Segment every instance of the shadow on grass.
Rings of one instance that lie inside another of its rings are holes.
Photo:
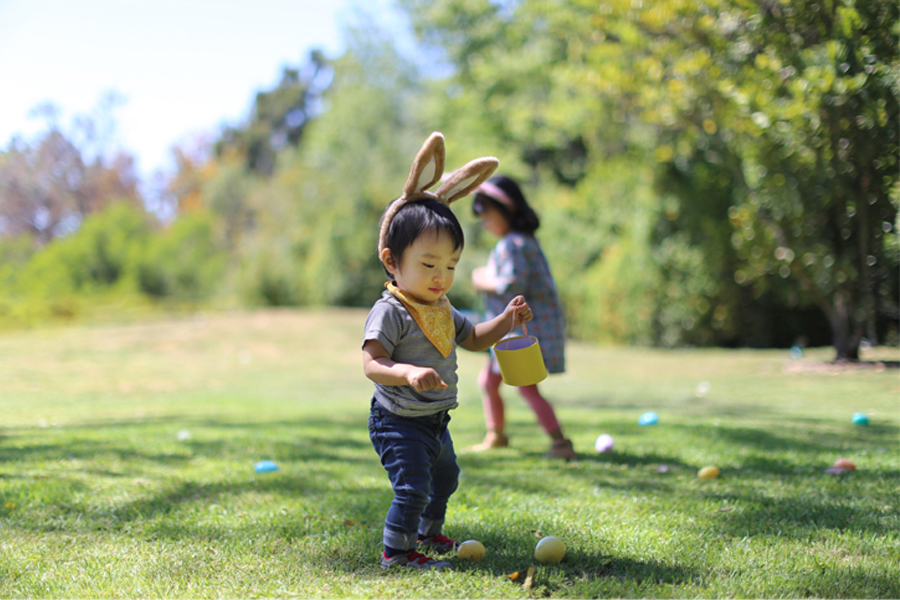
[[[567,556],[565,562],[571,564],[573,579],[586,580],[598,578],[611,577],[630,580],[636,583],[671,584],[685,584],[697,581],[700,577],[699,571],[676,565],[667,565],[654,560],[644,561],[635,560],[628,558],[591,555],[582,555],[577,552]]]
[[[245,454],[249,465],[264,459],[291,461],[333,460],[340,453],[342,461],[369,462],[365,459],[348,456],[361,449],[371,449],[370,441],[335,435],[349,427],[365,432],[365,421],[338,416],[333,418],[306,419],[291,421],[241,423],[205,418],[194,419],[177,417],[139,418],[129,420],[88,422],[46,430],[59,439],[59,443],[31,443],[27,441],[11,445],[15,435],[0,435],[0,463],[20,464],[30,461],[96,460],[99,456],[113,458],[123,462],[144,461],[161,465],[180,466],[199,456],[235,460],[237,454]],[[185,430],[191,428],[200,429],[202,436],[190,435],[182,440],[162,437],[158,429],[167,425]],[[174,445],[178,448],[172,451],[152,451],[151,446]],[[266,456],[257,456],[253,446],[266,446]],[[27,429],[19,428],[20,437],[26,437]],[[105,433],[113,430],[120,430],[113,436]],[[127,437],[128,429],[135,431]],[[149,426],[155,431],[145,432]]]
[[[22,520],[9,522],[9,526],[48,531],[69,527],[111,531],[138,530],[147,535],[174,538],[223,538],[243,531],[274,532],[288,540],[327,531],[345,532],[347,520],[360,524],[377,545],[384,514],[392,496],[360,418],[337,415],[288,421],[243,423],[207,418],[140,419],[58,429],[75,434],[59,436],[59,443],[17,444],[16,435],[6,435],[0,442],[0,460],[8,464],[79,459],[61,476],[73,478],[46,501],[59,503],[51,513],[58,521]],[[754,450],[745,462],[745,482],[729,482],[729,476],[700,489],[691,481],[655,474],[651,465],[663,464],[682,475],[697,468],[665,453],[631,454],[619,451],[602,455],[583,453],[579,464],[563,471],[565,477],[587,478],[593,485],[657,496],[665,501],[727,500],[738,509],[702,520],[698,527],[712,527],[731,536],[768,535],[800,539],[819,529],[851,530],[877,534],[886,534],[885,518],[837,495],[797,493],[817,487],[840,486],[842,481],[819,473],[796,473],[796,465],[766,456],[766,452],[823,452],[829,449],[811,432],[801,439],[790,435],[779,436],[763,429],[673,425],[684,440],[713,437],[722,442]],[[558,477],[541,477],[537,453],[502,452],[460,455],[466,486],[553,497],[558,493]],[[690,581],[696,574],[677,567],[619,559],[592,568],[595,557],[572,555],[569,567],[599,576],[627,577],[636,581]],[[96,457],[110,457],[137,471],[126,476],[156,478],[156,484],[125,502],[89,499],[76,503],[64,497],[83,496],[88,478],[125,476],[122,470],[107,469]],[[261,517],[253,523],[225,518],[218,524],[208,513],[217,504],[233,505],[233,499],[254,494],[264,496],[267,504],[282,502],[291,507],[286,512]],[[183,472],[197,459],[220,461],[230,469],[221,479],[205,471],[191,479]],[[251,465],[265,457],[284,464],[282,472],[273,476],[255,475]],[[847,482],[863,483],[872,478],[898,478],[897,472],[857,472]],[[766,489],[767,482],[786,481],[789,474],[793,487],[772,495]],[[176,427],[197,429],[194,437],[178,442],[173,439]],[[383,484],[367,486],[357,479],[360,472]],[[104,436],[103,428],[135,429]],[[29,484],[39,495],[42,482]],[[234,470],[245,460],[247,471]]]
[[[553,406],[584,410],[597,415],[596,425],[614,424],[618,431],[652,430],[653,426],[642,426],[637,423],[639,416],[648,410],[660,412],[661,424],[665,422],[665,413],[710,414],[714,413],[716,417],[737,417],[752,415],[756,418],[763,418],[780,415],[777,407],[771,406],[737,402],[730,400],[726,403],[720,402],[714,395],[699,397],[686,391],[682,396],[671,398],[650,397],[645,400],[637,399],[630,402],[622,402],[620,398],[597,396],[566,398],[552,398]],[[623,423],[622,414],[633,414],[632,420]]]
[[[645,583],[674,585],[687,584],[698,581],[702,575],[700,571],[676,565],[669,565],[654,560],[642,561],[629,558],[608,556],[570,551],[559,565],[544,565],[536,564],[536,569],[533,588],[539,595],[542,588],[548,595],[558,592],[575,584],[586,584],[608,578],[614,578],[620,580],[628,580],[638,585]],[[563,583],[552,581],[547,576],[549,570],[557,571],[562,577]],[[499,577],[510,574],[492,570],[492,574]]]
[[[865,534],[882,535],[895,532],[891,522],[895,522],[900,515],[898,508],[887,506],[874,510],[855,500],[854,496],[857,492],[850,490],[831,490],[823,494],[784,495],[780,497],[774,497],[762,491],[758,492],[745,491],[741,493],[732,491],[721,493],[708,492],[704,495],[713,500],[726,500],[736,509],[723,514],[715,525],[716,529],[733,537],[756,536],[760,535],[796,539],[807,539],[810,533],[822,530],[851,531],[858,535]],[[824,487],[829,487],[830,482],[824,480],[829,475],[822,475]]]
[[[570,591],[573,585],[590,587],[592,583],[597,583],[607,579],[629,581],[637,585],[652,584],[682,585],[698,582],[702,577],[701,571],[676,565],[669,565],[653,560],[643,561],[631,559],[570,551],[560,564],[543,565],[525,557],[514,563],[515,567],[502,568],[495,566],[486,567],[484,563],[472,563],[465,561],[455,561],[457,570],[464,572],[487,572],[495,578],[509,580],[509,585],[519,587],[524,583],[527,570],[532,564],[536,567],[529,597],[553,596],[566,590]],[[385,577],[407,578],[411,575],[400,568],[384,572]]]
[[[360,471],[382,472],[365,431],[365,422],[339,415],[334,418],[313,418],[294,421],[238,423],[214,419],[158,418],[80,424],[76,426],[17,430],[0,441],[0,484],[0,498],[14,498],[17,510],[7,526],[40,532],[138,529],[157,537],[192,538],[223,537],[244,527],[264,532],[267,528],[285,531],[285,523],[296,523],[292,511],[300,511],[302,523],[320,519],[319,512],[344,515],[340,521],[375,520],[368,510],[372,496],[379,496],[378,519],[390,501],[382,489],[365,490],[358,481]],[[260,496],[260,502],[293,507],[266,522],[249,522],[223,518],[219,524],[210,516],[218,504],[234,507],[246,504],[238,498]],[[253,465],[262,459],[272,459],[281,467],[280,472],[257,474]],[[191,429],[192,436],[176,440],[176,430]],[[116,487],[115,496],[106,497],[108,484]],[[354,435],[346,433],[348,426],[354,427]]]
[[[666,426],[665,435],[677,438],[679,444],[718,444],[736,453],[740,468],[726,469],[717,481],[705,483],[695,477],[702,464],[688,464],[678,457],[659,452],[630,453],[619,448],[609,453],[582,452],[577,466],[566,467],[566,476],[582,478],[602,490],[641,494],[662,505],[678,504],[686,511],[705,510],[697,499],[717,505],[728,501],[727,511],[699,520],[697,527],[718,530],[733,537],[768,535],[801,540],[820,530],[857,531],[862,534],[883,535],[891,532],[900,512],[890,492],[892,482],[900,481],[900,471],[891,468],[861,469],[835,477],[825,473],[825,468],[851,448],[873,453],[896,444],[896,429],[891,427],[849,428],[839,436],[823,435],[821,427],[808,426],[806,419],[794,419],[783,435],[761,427],[738,427],[672,424]],[[471,464],[470,483],[488,488],[494,484],[513,490],[554,495],[558,485],[554,477],[529,476],[517,463],[539,464],[539,452],[525,452],[519,455],[499,453],[487,458],[463,459]],[[658,465],[666,465],[667,473],[657,473]]]

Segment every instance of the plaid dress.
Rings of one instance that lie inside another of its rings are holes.
[[[565,322],[560,300],[545,257],[535,237],[521,232],[511,232],[498,241],[491,253],[488,261],[487,270],[499,282],[495,291],[483,292],[488,320],[502,313],[512,298],[520,294],[524,296],[532,310],[534,319],[527,324],[529,334],[538,339],[546,368],[550,374],[565,372],[564,346],[565,342]]]

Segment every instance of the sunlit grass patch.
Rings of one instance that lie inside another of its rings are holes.
[[[541,459],[549,444],[524,402],[506,389],[511,448],[489,453],[465,452],[485,434],[475,378],[484,356],[461,354],[461,403],[450,422],[462,471],[460,488],[451,501],[445,532],[455,538],[482,540],[488,555],[478,564],[455,560],[456,573],[386,573],[377,566],[382,524],[392,493],[365,430],[372,387],[361,374],[359,342],[365,311],[326,310],[219,314],[144,323],[72,327],[5,334],[0,344],[0,597],[636,597],[897,597],[900,544],[898,371],[861,369],[836,372],[799,368],[786,351],[648,350],[569,344],[569,374],[548,379],[544,386],[581,458],[569,464]],[[537,565],[530,587],[506,576],[534,565],[533,551],[540,534],[563,538],[569,550],[561,565]],[[857,470],[831,476],[824,471],[840,457],[854,460]],[[612,452],[596,453],[593,441],[603,432],[614,437]],[[812,366],[829,358],[829,351],[814,349],[801,358]],[[706,464],[720,468],[719,478],[702,480],[696,474]],[[659,414],[657,425],[640,426],[637,419],[648,410]],[[279,470],[257,474],[255,463],[274,460]],[[854,411],[870,416],[868,428],[851,423]],[[876,349],[884,360],[896,360],[897,349]]]

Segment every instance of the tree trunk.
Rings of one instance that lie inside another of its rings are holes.
[[[839,291],[834,295],[833,310],[829,312],[833,336],[833,345],[835,352],[835,361],[855,361],[859,359],[859,347],[861,336],[859,327],[854,327],[854,320],[848,307],[843,293]]]

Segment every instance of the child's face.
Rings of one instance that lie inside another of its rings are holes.
[[[492,205],[487,205],[483,213],[479,215],[483,228],[493,234],[499,237],[504,237],[510,230],[510,225],[502,213]]]
[[[418,237],[404,252],[399,265],[388,256],[384,263],[387,269],[394,277],[397,287],[423,304],[434,304],[450,290],[454,281],[455,269],[461,257],[462,248],[454,249],[454,239],[446,232],[431,233],[427,232]]]

